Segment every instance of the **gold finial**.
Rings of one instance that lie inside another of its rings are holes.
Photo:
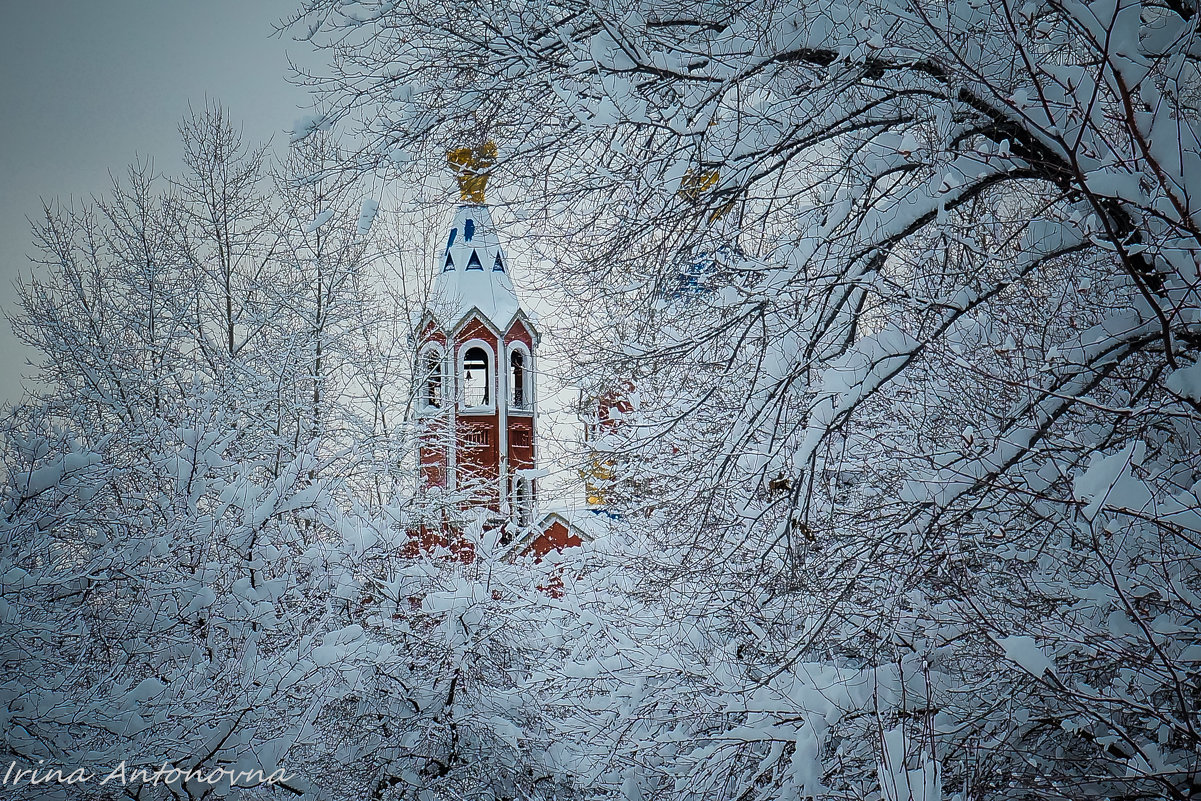
[[[690,169],[681,180],[679,194],[693,201],[698,201],[704,193],[717,183],[719,176],[719,170],[713,170],[699,173]]]
[[[455,171],[462,201],[477,204],[485,204],[485,191],[487,182],[491,174],[491,169],[495,163],[497,151],[496,145],[489,141],[477,147],[464,147],[450,150],[447,155],[447,160]]]
[[[717,184],[720,176],[719,170],[715,169],[709,171],[699,172],[690,169],[682,178],[678,192],[682,196],[695,204],[701,203],[704,199],[705,194]],[[730,210],[735,202],[731,200],[712,209],[708,219],[711,224]]]
[[[615,478],[614,462],[612,458],[607,459],[598,455],[593,455],[589,460],[587,466],[578,471],[585,484],[586,502],[589,506],[598,506],[603,507],[607,505],[606,486]]]

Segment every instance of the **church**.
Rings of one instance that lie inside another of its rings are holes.
[[[477,148],[461,148],[447,154],[459,184],[460,201],[455,210],[444,248],[436,263],[430,303],[413,332],[417,348],[416,417],[423,424],[419,448],[419,491],[427,497],[437,494],[456,499],[445,507],[437,520],[425,521],[415,539],[424,550],[442,545],[461,558],[471,558],[470,545],[459,536],[465,522],[483,514],[486,528],[500,529],[500,542],[510,548],[512,556],[540,559],[549,553],[582,544],[595,528],[596,514],[590,510],[544,510],[540,508],[537,432],[537,363],[540,335],[534,318],[524,309],[511,280],[509,259],[484,196],[496,152],[495,145],[488,143]]]

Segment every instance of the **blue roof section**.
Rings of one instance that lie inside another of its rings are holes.
[[[729,262],[742,259],[745,255],[736,243],[732,245],[720,245],[713,253],[701,252],[694,262],[677,271],[675,285],[665,289],[664,293],[667,298],[674,300],[685,298],[706,295],[715,290],[715,282],[727,269]]]

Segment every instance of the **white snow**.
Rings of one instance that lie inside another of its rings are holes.
[[[331,121],[321,114],[311,114],[299,118],[294,124],[290,141],[294,143],[299,142],[314,132],[319,131],[328,130],[331,126]]]
[[[358,224],[358,231],[359,235],[364,236],[369,233],[373,222],[378,212],[379,204],[378,200],[371,198],[365,198],[362,202]]]
[[[939,765],[923,753],[921,765],[912,771],[906,768],[906,740],[903,726],[897,726],[883,733],[882,759],[877,771],[885,801],[941,801],[941,779]]]
[[[335,213],[335,209],[326,209],[318,214],[315,219],[308,224],[305,229],[305,233],[313,233],[330,220]]]
[[[1195,401],[1201,402],[1201,362],[1189,367],[1178,369],[1171,373],[1166,380],[1166,387],[1171,391]]]
[[[516,292],[508,274],[507,254],[503,251],[488,206],[465,204],[457,208],[450,228],[453,238],[448,248],[440,250],[435,266],[436,272],[433,296],[434,312],[445,329],[453,330],[475,309],[501,332],[508,328],[520,308]],[[494,269],[498,255],[504,270]],[[476,269],[472,259],[473,252],[479,265]],[[449,254],[451,267],[445,263]]]
[[[1055,675],[1055,668],[1053,660],[1037,645],[1033,637],[1022,635],[1015,635],[998,640],[998,644],[1002,645],[1006,659],[1017,664],[1025,670],[1035,676],[1041,676],[1048,671]]]

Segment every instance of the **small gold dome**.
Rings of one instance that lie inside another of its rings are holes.
[[[447,161],[455,171],[462,201],[477,204],[484,204],[486,185],[496,160],[497,149],[495,144],[490,141],[476,147],[463,147],[451,150],[447,153]]]

